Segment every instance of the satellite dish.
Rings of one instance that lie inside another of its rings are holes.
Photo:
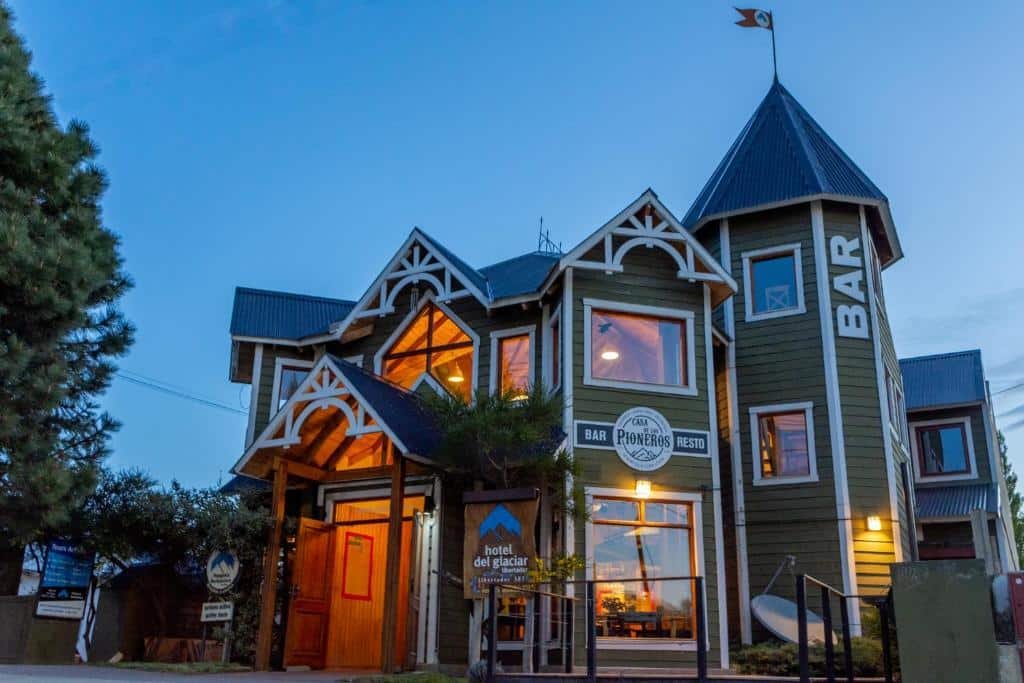
[[[751,610],[754,615],[772,634],[785,641],[797,643],[799,638],[798,615],[798,607],[795,602],[775,595],[761,594],[751,600]],[[823,619],[807,609],[807,630],[809,642],[825,642],[825,632]],[[836,642],[835,634],[831,633],[833,642]]]

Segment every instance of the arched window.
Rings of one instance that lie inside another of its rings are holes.
[[[408,388],[412,387],[424,373],[428,372],[448,391],[469,401],[472,394],[474,340],[436,305],[433,301],[429,301],[409,324],[390,348],[385,352],[381,369],[384,378]]]

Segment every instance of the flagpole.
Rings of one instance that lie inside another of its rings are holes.
[[[773,65],[773,75],[775,82],[779,81],[778,80],[776,49],[774,22],[774,16],[773,12],[769,14],[770,20],[770,27],[772,47]]]

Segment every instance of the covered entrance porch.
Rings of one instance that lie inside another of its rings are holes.
[[[283,667],[340,668],[393,672],[429,662],[436,643],[437,531],[433,513],[440,495],[437,470],[427,456],[439,441],[439,433],[416,396],[350,363],[325,354],[238,462],[235,472],[271,481],[273,523],[264,560],[256,665],[261,671],[270,668],[272,649],[279,648]],[[294,538],[283,539],[286,505],[290,516],[298,517]]]

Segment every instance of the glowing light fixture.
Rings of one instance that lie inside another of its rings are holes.
[[[600,357],[604,360],[608,361],[612,361],[617,360],[620,356],[619,352],[613,349],[609,349],[602,352]]]
[[[635,494],[637,498],[644,499],[648,498],[651,493],[651,482],[648,480],[638,479],[635,483]]]
[[[465,381],[465,378],[460,370],[457,365],[454,371],[447,379],[448,382],[457,384]]]
[[[867,516],[867,526],[868,530],[873,531],[881,531],[882,527],[881,520],[879,516]]]

